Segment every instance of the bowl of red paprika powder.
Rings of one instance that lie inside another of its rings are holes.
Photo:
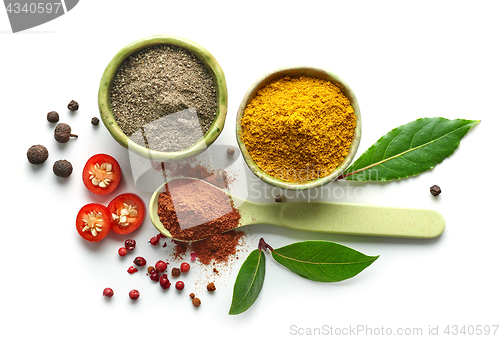
[[[237,140],[244,159],[252,172],[266,183],[285,189],[300,190],[318,187],[328,183],[339,177],[348,167],[353,160],[361,139],[361,118],[359,106],[355,95],[347,83],[335,74],[319,68],[309,67],[288,67],[278,69],[266,74],[253,83],[245,95],[238,109],[236,128]]]
[[[98,96],[99,109],[102,121],[112,136],[119,144],[138,155],[153,161],[175,161],[190,158],[202,152],[216,140],[224,127],[227,110],[227,87],[224,73],[213,55],[200,45],[187,39],[168,35],[157,35],[138,40],[121,49],[110,62],[102,75]]]

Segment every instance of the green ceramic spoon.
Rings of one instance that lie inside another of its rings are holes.
[[[256,224],[267,224],[301,230],[317,232],[341,234],[425,239],[437,237],[444,231],[445,225],[444,217],[438,212],[434,210],[376,206],[372,205],[332,202],[299,202],[266,204],[247,201],[226,192],[242,215],[238,227]],[[163,235],[172,238],[171,234],[160,221],[157,212],[159,194],[165,190],[163,184],[153,193],[149,207],[149,213],[152,223]]]

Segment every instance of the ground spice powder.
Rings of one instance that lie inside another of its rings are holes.
[[[123,62],[116,75],[110,91],[110,102],[118,125],[134,142],[157,151],[178,151],[184,149],[198,141],[207,131],[215,118],[217,111],[216,86],[209,72],[201,60],[187,50],[177,46],[169,45],[156,45],[141,50],[131,55]]]
[[[329,175],[346,157],[353,138],[356,122],[356,116],[349,100],[336,85],[328,81],[303,75],[302,77],[283,77],[263,87],[245,109],[241,123],[241,137],[254,162],[265,172],[272,176],[288,182],[311,180]]]
[[[188,159],[181,162],[171,163],[173,162],[153,163],[155,169],[162,172],[165,178],[171,179],[172,178],[184,177],[200,179],[205,181],[222,189],[226,189],[228,179],[229,179],[224,171],[215,171],[207,168],[207,166],[193,159]]]
[[[204,264],[209,264],[213,259],[217,262],[224,262],[232,255],[236,253],[236,249],[244,232],[232,230],[239,225],[240,215],[239,211],[233,207],[226,194],[222,191],[201,180],[183,179],[175,179],[168,183],[164,192],[159,195],[158,202],[158,215],[162,223],[171,234],[173,238],[187,241],[199,239],[205,239],[191,244],[176,242],[176,257],[190,250],[197,253],[197,258]],[[182,221],[178,222],[180,217]]]
[[[187,241],[200,239],[227,231],[238,226],[240,215],[239,211],[233,207],[231,202],[225,192],[201,180],[185,179],[175,179],[165,185],[165,192],[160,193],[158,200],[158,215],[161,222],[174,238]]]
[[[192,253],[191,261],[198,259],[201,263],[209,265],[212,261],[219,263],[224,263],[237,252],[238,246],[242,244],[245,233],[240,231],[230,231],[225,233],[219,234],[214,233],[204,240],[191,243],[179,241],[175,240],[174,257],[178,259],[184,256],[188,251]],[[207,168],[207,166],[191,159],[183,162],[173,163],[154,163],[155,169],[163,172],[166,178],[170,178],[187,177],[201,179],[224,190],[227,186],[227,181],[232,179],[222,172],[216,172]],[[170,190],[164,194],[168,195],[161,198],[166,200],[158,203],[168,205],[171,209],[170,201],[172,197],[168,197],[172,188],[173,187],[169,186]],[[166,218],[173,218],[177,217],[177,212],[173,216],[170,209]],[[176,223],[174,220],[169,227],[175,227]],[[186,193],[186,187],[178,191]],[[223,202],[225,197],[219,196]],[[192,186],[190,188],[197,188]]]
[[[198,261],[206,265],[210,264],[213,261],[219,263],[226,262],[228,258],[236,254],[238,246],[241,244],[241,240],[245,233],[241,231],[233,230],[225,233],[213,235],[201,241],[191,243],[186,250],[189,250],[196,253]]]

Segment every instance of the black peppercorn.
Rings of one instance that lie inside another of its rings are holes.
[[[47,120],[52,123],[55,123],[59,121],[59,114],[57,112],[53,111],[52,111],[48,113],[47,114]]]
[[[71,134],[71,127],[68,125],[64,123],[59,123],[56,127],[54,131],[54,136],[56,140],[60,143],[65,143],[69,141],[70,137],[78,137],[77,135],[73,134]]]
[[[28,149],[27,154],[28,161],[32,164],[37,164],[35,165],[41,164],[47,160],[48,156],[48,150],[42,145],[33,145]]]
[[[100,122],[98,118],[97,117],[93,117],[91,121],[92,125],[97,126],[99,123]]]
[[[69,177],[72,173],[73,169],[71,164],[69,161],[65,160],[59,160],[54,163],[53,167],[53,171],[56,176],[60,177],[65,178]]]
[[[278,203],[283,201],[283,196],[281,195],[277,195],[275,198],[275,202],[279,202]]]
[[[79,105],[76,101],[72,100],[68,105],[68,109],[71,111],[75,111],[79,109]]]
[[[441,192],[441,190],[439,186],[437,185],[433,185],[430,189],[431,194],[434,196],[438,196]]]
[[[234,155],[235,151],[235,149],[231,147],[230,146],[227,150],[227,154],[230,155]]]

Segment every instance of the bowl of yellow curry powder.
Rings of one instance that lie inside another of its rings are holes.
[[[279,69],[264,75],[251,86],[240,104],[237,115],[237,139],[245,161],[253,173],[265,182],[281,188],[299,190],[317,187],[330,182],[342,174],[353,160],[359,145],[361,134],[361,117],[357,100],[352,90],[340,77],[323,69],[308,67],[293,67]]]

